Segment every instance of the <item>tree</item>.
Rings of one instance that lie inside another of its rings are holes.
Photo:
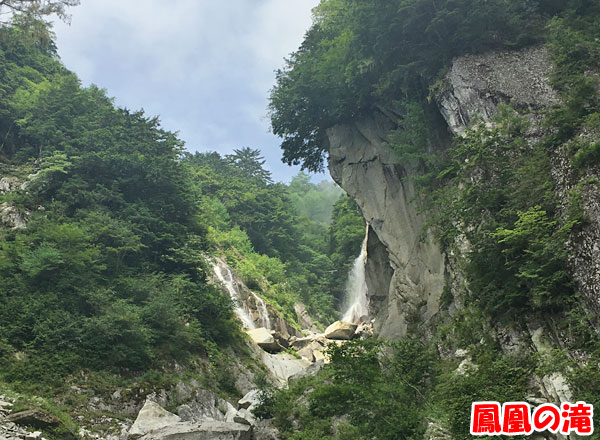
[[[67,8],[79,5],[80,0],[0,0],[0,11],[4,8],[8,8],[11,12],[31,15],[37,18],[49,15],[55,14],[64,20],[68,20]]]
[[[37,19],[54,14],[55,14],[64,21],[69,21],[69,16],[66,11],[68,7],[76,6],[80,4],[80,0],[0,0],[0,14],[9,14],[11,15],[15,13],[24,14]],[[4,8],[9,10],[7,12],[3,12]]]
[[[264,183],[272,183],[271,173],[263,168],[266,161],[260,155],[260,150],[256,149],[252,149],[248,147],[245,147],[240,149],[234,149],[235,154],[227,155],[226,158],[229,163],[241,170],[245,177],[258,179]]]
[[[353,121],[382,107],[396,108],[397,102],[423,101],[430,95],[429,87],[439,79],[439,75],[452,59],[463,54],[506,48],[518,48],[543,40],[549,14],[561,13],[572,3],[578,3],[579,14],[585,15],[584,6],[592,1],[567,2],[524,0],[516,2],[504,0],[374,0],[370,1],[344,0],[324,0],[314,10],[314,21],[299,49],[290,56],[284,67],[276,72],[276,84],[271,92],[269,108],[273,133],[282,138],[283,161],[313,171],[322,170],[328,149],[327,129],[337,124]]]

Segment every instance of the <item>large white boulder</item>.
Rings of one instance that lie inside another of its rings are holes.
[[[299,359],[292,355],[287,353],[271,354],[264,352],[262,352],[261,358],[262,362],[269,371],[278,384],[283,386],[287,383],[287,379],[307,369],[312,363],[306,359]]]
[[[151,432],[152,432],[182,421],[180,417],[167,411],[155,402],[150,400],[146,400],[135,421],[128,433],[128,439],[137,439]]]
[[[238,409],[251,409],[257,405],[260,401],[260,390],[252,390],[246,394],[243,398],[238,401]]]
[[[245,331],[249,335],[253,342],[266,351],[271,352],[278,352],[282,350],[281,345],[276,341],[274,337],[269,330],[263,327],[247,330]]]
[[[349,340],[353,338],[357,329],[357,325],[347,322],[341,321],[337,321],[332,324],[325,330],[324,334],[327,339],[338,340]]]
[[[239,440],[252,440],[252,427],[249,425],[216,421],[206,421],[201,423],[181,422],[170,425],[149,433],[139,440]]]

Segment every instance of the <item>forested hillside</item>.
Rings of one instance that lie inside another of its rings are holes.
[[[223,157],[216,153],[188,153],[176,135],[161,128],[159,119],[116,106],[103,90],[95,86],[82,87],[76,75],[66,69],[58,58],[50,27],[30,15],[16,16],[12,25],[0,25],[0,168],[2,172],[0,250],[0,378],[16,389],[51,390],[80,370],[132,378],[153,371],[160,377],[172,362],[194,369],[198,359],[210,359],[216,369],[211,374],[216,376],[228,370],[221,354],[228,347],[239,347],[244,338],[232,313],[231,300],[208,281],[211,255],[225,255],[251,288],[256,289],[291,322],[295,322],[294,303],[304,302],[313,316],[324,325],[335,318],[348,266],[359,249],[365,227],[356,205],[351,205],[334,183],[312,184],[307,175],[298,174],[289,185],[273,182],[257,149],[243,148]],[[216,387],[228,388],[216,377]]]
[[[223,157],[216,153],[198,153],[187,156],[185,162],[190,168],[199,200],[202,222],[209,227],[209,239],[217,251],[223,251],[247,286],[260,291],[283,313],[290,322],[294,322],[294,304],[300,302],[306,304],[311,314],[322,324],[332,323],[337,314],[349,265],[357,253],[364,235],[364,224],[357,207],[350,202],[333,183],[322,182],[319,186],[310,182],[307,175],[300,173],[292,179],[289,185],[273,182],[268,171],[263,168],[264,161],[257,150],[243,148]]]

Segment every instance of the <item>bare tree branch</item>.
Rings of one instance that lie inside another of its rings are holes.
[[[69,7],[80,5],[80,0],[0,0],[0,14],[2,13],[2,9],[6,9],[12,14],[17,13],[26,14],[38,19],[54,14],[64,21],[69,22],[70,16],[66,13]]]

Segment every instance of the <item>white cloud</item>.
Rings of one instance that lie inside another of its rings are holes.
[[[208,149],[226,152],[241,145],[262,148],[276,177],[282,179],[294,173],[279,162],[278,140],[267,132],[266,109],[269,90],[274,82],[274,71],[283,65],[283,58],[298,48],[311,21],[311,9],[318,4],[318,0],[232,0],[219,2],[212,0],[143,0],[82,0],[82,5],[72,9],[72,26],[56,23],[55,28],[60,55],[67,66],[78,74],[85,84],[94,83],[107,89],[120,105],[135,109],[143,107],[151,115],[159,114],[166,128],[180,133],[190,149]]]

